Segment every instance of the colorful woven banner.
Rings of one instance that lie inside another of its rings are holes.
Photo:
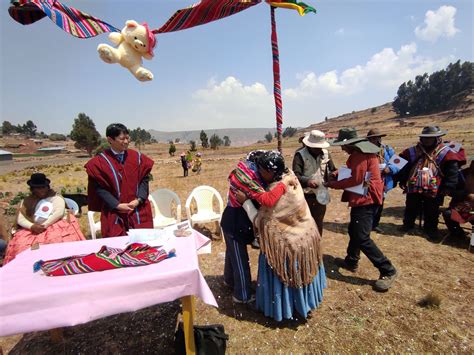
[[[112,248],[104,246],[96,253],[81,255],[46,261],[40,260],[34,264],[34,272],[42,270],[46,276],[61,276],[78,274],[109,270],[119,268],[141,266],[157,263],[169,257],[174,256],[174,249],[168,252],[163,249],[154,248],[146,244],[136,243],[131,243],[126,249]]]
[[[282,117],[282,106],[281,89],[280,76],[279,53],[277,35],[276,28],[275,11],[275,7],[271,6],[271,42],[272,48],[273,66],[274,88],[274,95],[276,114],[277,132],[280,136],[282,132],[283,115]]]
[[[90,38],[106,32],[120,32],[120,30],[101,20],[76,9],[65,5],[55,0],[17,0],[9,9],[9,14],[14,20],[24,25],[31,24],[47,16],[59,27],[69,34],[79,38]]]
[[[303,16],[307,13],[312,12],[316,13],[316,9],[302,2],[299,2],[295,0],[288,0],[286,1],[282,0],[278,1],[278,0],[274,1],[268,0],[267,1],[268,4],[274,7],[278,7],[283,8],[296,10],[302,16]]]
[[[160,28],[152,31],[155,33],[164,33],[177,31],[197,26],[221,19],[235,14],[255,5],[259,4],[262,0],[228,0],[224,1],[208,0],[203,0],[187,8],[179,10],[173,14],[171,18]]]

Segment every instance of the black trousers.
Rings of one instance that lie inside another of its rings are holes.
[[[376,212],[374,216],[372,228],[372,230],[376,228],[379,225],[381,217],[383,210],[385,198],[384,200],[383,198],[382,203],[380,206],[379,205]]]
[[[310,211],[311,214],[317,226],[320,236],[322,236],[323,232],[323,222],[326,211],[326,205],[323,205],[318,202],[315,194],[305,194],[305,199],[309,207]]]
[[[350,240],[347,249],[347,255],[345,259],[348,264],[355,265],[359,262],[360,256],[360,252],[364,253],[374,266],[379,269],[381,275],[386,276],[393,275],[396,271],[389,259],[385,256],[370,237],[374,217],[380,205],[367,205],[365,206],[351,207],[349,229],[348,229]]]
[[[433,198],[425,196],[426,195],[415,193],[410,193],[406,195],[406,205],[404,215],[404,221],[403,219],[404,226],[411,228],[415,226],[415,222],[421,211],[423,215],[423,228],[427,231],[437,231],[438,229],[439,211],[440,207],[443,203],[443,197],[441,196]]]

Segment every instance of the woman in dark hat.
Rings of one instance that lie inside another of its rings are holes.
[[[279,321],[285,319],[306,318],[309,312],[319,306],[323,299],[323,290],[326,286],[326,278],[322,259],[321,240],[317,227],[306,202],[302,188],[294,174],[286,169],[283,157],[278,151],[268,151],[258,158],[257,163],[259,173],[268,189],[273,188],[282,182],[288,187],[282,197],[272,206],[261,206],[258,212],[253,205],[251,200],[246,200],[245,195],[238,194],[239,201],[244,203],[244,206],[260,235],[260,252],[258,267],[258,276],[256,304],[258,310],[262,311],[265,315]]]
[[[17,227],[13,234],[12,240],[8,243],[4,264],[8,263],[16,257],[16,255],[29,248],[34,244],[49,244],[70,241],[74,241],[85,240],[78,223],[74,216],[67,213],[64,198],[50,188],[50,180],[42,173],[33,173],[27,183],[30,188],[31,194],[22,201],[17,214]]]

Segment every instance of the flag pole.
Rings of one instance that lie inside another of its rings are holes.
[[[274,91],[274,95],[276,114],[277,141],[278,146],[278,151],[282,153],[282,125],[283,121],[282,112],[282,103],[281,92],[280,75],[279,54],[276,28],[275,13],[275,7],[270,6],[271,12],[271,43],[272,47],[273,67]]]

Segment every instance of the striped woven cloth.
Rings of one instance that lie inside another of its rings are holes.
[[[260,177],[257,174],[257,168],[255,164],[249,161],[242,161],[238,163],[237,168],[233,170],[230,174],[228,179],[230,184],[230,187],[228,197],[229,205],[233,207],[241,207],[241,204],[237,200],[235,194],[238,189],[248,194],[257,193],[261,193],[266,192],[262,186]]]
[[[69,34],[79,38],[90,38],[106,32],[120,32],[120,30],[109,24],[99,19],[88,14],[54,0],[19,0],[9,8],[9,14],[13,19],[21,24],[26,25],[31,24],[47,16],[59,27]]]
[[[92,272],[109,270],[119,268],[141,266],[157,263],[169,257],[174,256],[174,250],[168,252],[163,249],[154,248],[146,244],[138,243],[132,243],[126,249],[112,248],[103,245],[98,252],[84,255],[77,255],[64,258],[46,261],[40,260],[34,264],[34,272],[42,270],[46,276],[61,276],[88,273]]]
[[[179,10],[173,14],[171,18],[160,28],[152,31],[155,33],[164,33],[177,31],[208,23],[217,20],[233,15],[255,5],[259,4],[262,0],[225,0],[221,1],[211,0],[203,0],[187,8]]]
[[[303,16],[307,13],[312,12],[316,13],[316,10],[312,7],[302,2],[299,2],[295,0],[267,0],[266,2],[270,5],[274,7],[276,7],[290,9],[296,10],[302,16]]]

